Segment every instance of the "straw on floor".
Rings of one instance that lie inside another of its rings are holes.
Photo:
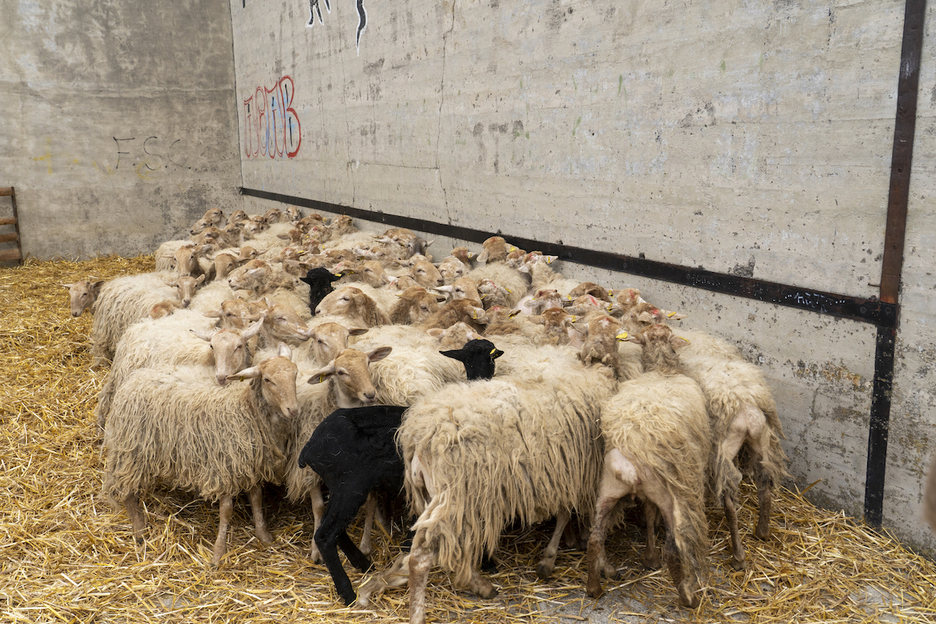
[[[92,412],[107,369],[92,369],[89,348],[90,317],[71,318],[64,284],[91,276],[104,279],[153,269],[153,256],[134,258],[104,257],[82,262],[27,262],[25,266],[0,270],[0,340],[4,383],[0,384],[0,493],[0,621],[5,622],[324,622],[381,622],[407,619],[406,591],[392,590],[367,610],[345,609],[337,599],[325,567],[309,562],[312,520],[310,510],[285,502],[275,487],[267,491],[267,513],[276,542],[264,549],[254,537],[246,501],[238,502],[227,556],[216,570],[208,565],[217,524],[217,509],[183,492],[160,492],[144,500],[150,525],[144,545],[135,544],[125,512],[110,508],[100,496],[103,461],[101,439]],[[772,539],[762,543],[752,537],[757,498],[748,485],[744,490],[740,515],[750,566],[740,573],[728,567],[727,534],[720,511],[712,509],[709,518],[713,538],[711,583],[698,610],[677,608],[675,591],[666,572],[642,569],[643,529],[630,523],[609,536],[609,556],[622,572],[622,579],[605,583],[605,596],[597,602],[584,595],[585,553],[563,548],[552,581],[539,582],[534,571],[539,552],[551,527],[508,532],[496,557],[499,571],[492,578],[502,593],[490,602],[454,589],[439,569],[431,575],[427,617],[434,622],[475,622],[586,621],[591,618],[627,622],[931,622],[936,620],[936,564],[913,554],[891,538],[837,513],[817,509],[799,494],[780,488],[774,506]],[[399,534],[378,538],[376,568],[386,566],[398,550]],[[364,576],[351,572],[356,584]]]

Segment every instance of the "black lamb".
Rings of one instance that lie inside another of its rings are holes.
[[[397,494],[403,489],[404,464],[395,444],[395,435],[407,407],[379,405],[334,410],[315,430],[301,452],[298,461],[300,468],[309,467],[319,475],[329,491],[329,504],[314,538],[340,596],[347,606],[356,600],[356,593],[340,562],[337,548],[341,548],[351,564],[363,572],[370,568],[371,560],[360,551],[347,534],[347,529],[371,492]],[[464,364],[468,380],[489,379],[494,375],[495,359],[504,354],[488,340],[470,340],[461,350],[441,351],[443,355],[459,360]]]

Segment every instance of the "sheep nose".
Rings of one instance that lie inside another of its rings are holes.
[[[187,308],[190,304],[191,300],[190,298],[185,298],[181,302],[184,308]]]
[[[216,380],[218,381],[219,385],[224,386],[228,383],[227,376],[227,375],[218,374],[217,376],[216,374]]]
[[[73,311],[72,313],[71,311],[71,315],[76,318],[80,316],[80,312],[77,312]]]
[[[375,391],[372,391],[364,393],[364,396],[367,402],[372,402],[376,399],[376,395]]]

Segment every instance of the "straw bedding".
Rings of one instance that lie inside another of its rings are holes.
[[[29,262],[23,267],[0,269],[0,340],[4,383],[0,384],[0,493],[0,622],[265,622],[394,622],[407,618],[407,596],[402,590],[384,594],[368,612],[341,607],[324,566],[312,565],[307,558],[312,542],[310,510],[286,502],[278,489],[267,491],[267,514],[276,542],[264,550],[254,537],[247,503],[236,504],[228,553],[218,569],[208,567],[218,510],[187,493],[159,491],[144,500],[150,524],[144,546],[135,546],[126,514],[113,511],[100,496],[104,460],[92,410],[107,369],[92,369],[89,343],[90,317],[70,318],[66,290],[59,285],[91,276],[108,278],[153,270],[153,256],[130,259],[106,257],[84,262]],[[500,571],[492,578],[502,594],[490,602],[456,591],[438,570],[430,575],[427,619],[436,622],[586,622],[591,614],[620,622],[932,622],[936,617],[936,564],[907,551],[897,541],[838,514],[815,508],[800,495],[778,487],[769,543],[759,542],[743,529],[749,570],[735,573],[728,565],[727,531],[719,511],[710,512],[712,573],[705,598],[697,611],[677,608],[674,587],[665,572],[641,569],[643,541],[638,517],[608,536],[609,558],[622,569],[622,580],[605,584],[605,595],[597,602],[584,595],[585,553],[562,548],[551,582],[539,582],[534,569],[549,528],[505,533],[496,556]],[[740,526],[752,527],[756,513],[756,495],[747,483],[741,489]],[[396,554],[398,535],[380,541],[375,557],[378,570]]]

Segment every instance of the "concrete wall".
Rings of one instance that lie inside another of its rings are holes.
[[[162,240],[177,238],[210,206],[230,209],[241,203],[235,191],[240,182],[229,5],[225,1],[133,2],[126,0],[0,0],[0,186],[16,186],[24,252],[41,259],[115,253],[130,255],[153,251]]]
[[[546,241],[551,241],[861,297],[877,295],[881,267],[904,4],[896,0],[747,2],[736,0],[619,3],[555,0],[510,3],[493,0],[314,1],[321,13],[311,20],[308,3],[296,0],[278,5],[231,0],[244,187]],[[636,285],[658,305],[692,314],[690,324],[734,340],[769,375],[785,424],[793,472],[800,487],[821,479],[809,492],[818,503],[861,517],[877,329],[872,326],[566,263],[564,272],[616,286]],[[908,240],[885,504],[885,525],[922,551],[936,546],[920,519],[920,483],[935,433],[936,306],[933,302],[933,168],[936,164],[936,56],[931,9],[928,14]],[[359,5],[366,9],[366,28],[360,29]],[[437,251],[461,241],[437,240]],[[269,204],[250,200],[255,211]]]

